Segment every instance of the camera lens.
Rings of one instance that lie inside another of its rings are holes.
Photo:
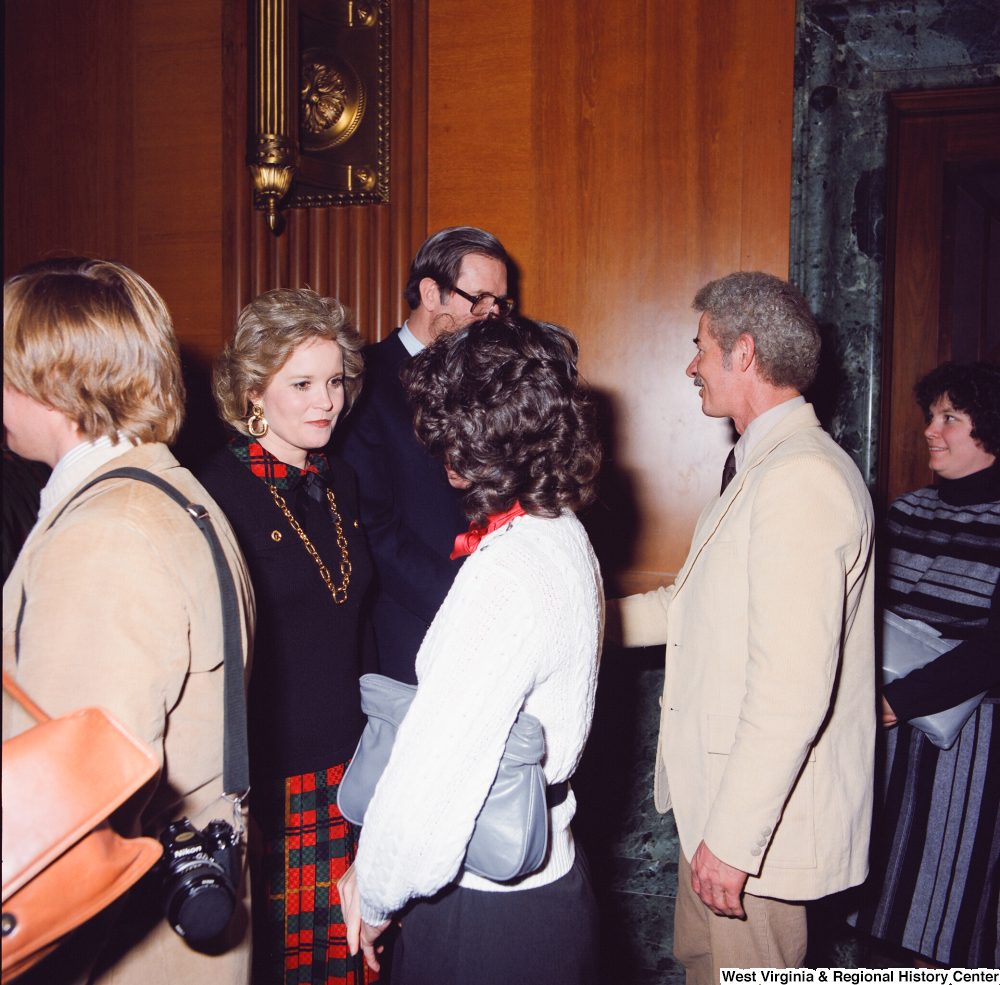
[[[216,936],[227,926],[235,908],[235,897],[220,867],[213,862],[195,867],[187,871],[171,888],[166,905],[166,917],[177,933],[191,941],[204,941]]]

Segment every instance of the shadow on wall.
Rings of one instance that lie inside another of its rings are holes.
[[[572,832],[588,858],[600,913],[601,965],[598,980],[604,985],[669,985],[683,981],[684,970],[672,957],[674,904],[676,898],[678,846],[672,815],[660,816],[653,806],[653,768],[659,720],[657,699],[662,691],[664,650],[662,646],[645,649],[605,649],[602,658],[591,734],[572,782],[578,805]],[[617,464],[615,406],[609,393],[593,392],[603,456],[596,503],[580,514],[601,566],[607,598],[621,596],[620,577],[633,560],[639,521],[632,477]]]
[[[208,458],[218,449],[229,442],[231,434],[220,418],[211,388],[211,372],[197,356],[182,346],[181,351],[181,361],[184,384],[186,389],[185,420],[172,450],[181,465],[196,473]]]
[[[590,394],[596,408],[597,428],[603,451],[601,469],[598,480],[598,495],[596,501],[581,513],[580,517],[600,562],[606,597],[611,598],[621,596],[620,575],[629,568],[633,555],[639,522],[632,477],[617,464],[615,441],[616,425],[613,398],[607,393],[594,390]]]
[[[848,383],[843,340],[839,334],[837,325],[830,323],[820,323],[818,326],[822,342],[820,361],[816,379],[805,395],[814,408],[818,418],[825,429],[830,430],[840,408]],[[856,450],[846,446],[842,435],[841,443],[850,454]]]

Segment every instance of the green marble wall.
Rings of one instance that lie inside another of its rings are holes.
[[[889,97],[892,92],[997,84],[1000,80],[1000,16],[997,0],[824,0],[799,3],[796,44],[790,261],[791,280],[803,290],[819,320],[825,345],[819,378],[811,396],[825,425],[855,460],[871,487],[875,484],[878,459],[878,411],[881,364]]]
[[[589,859],[602,916],[603,968],[601,981],[607,985],[683,983],[685,970],[672,958],[673,924],[677,884],[679,843],[672,813],[658,815],[653,804],[653,771],[659,716],[658,700],[663,684],[663,646],[640,650],[606,650],[603,656],[592,735],[573,783],[580,807],[573,828]]]

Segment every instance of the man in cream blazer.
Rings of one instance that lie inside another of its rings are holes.
[[[688,557],[673,586],[619,601],[624,646],[666,645],[666,666],[655,776],[655,803],[661,813],[673,807],[682,850],[675,928],[675,954],[687,967],[687,983],[717,982],[720,967],[797,967],[807,951],[804,903],[862,882],[866,876],[872,798],[875,724],[872,547],[873,518],[869,495],[856,466],[825,432],[802,394],[816,375],[819,335],[805,300],[793,286],[763,273],[737,273],[708,284],[694,299],[701,312],[696,355],[686,372],[700,390],[705,415],[732,418],[741,438],[727,461],[722,493],[709,502],[699,518]]]

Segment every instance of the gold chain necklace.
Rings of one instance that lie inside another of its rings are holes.
[[[345,602],[352,568],[348,554],[348,543],[343,532],[341,519],[332,490],[326,488],[326,494],[334,520],[338,547],[341,553],[340,573],[343,584],[339,587],[334,585],[328,570],[315,548],[288,508],[284,499],[278,492],[276,486],[269,484],[274,500],[302,541],[307,551],[317,563],[321,576],[337,605]]]

